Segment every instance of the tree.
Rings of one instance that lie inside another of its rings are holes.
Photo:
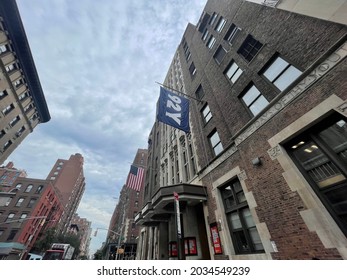
[[[78,235],[68,233],[66,234],[59,234],[56,238],[54,243],[65,243],[69,244],[73,247],[75,248],[74,254],[73,255],[73,259],[76,259],[80,252],[79,248],[80,246],[80,239]]]
[[[94,253],[94,260],[102,260],[102,254],[103,256],[102,249],[101,251],[100,249],[95,252],[97,253]]]
[[[36,252],[40,254],[42,254],[51,247],[52,243],[54,243],[55,237],[55,228],[50,228],[45,231],[44,232],[40,239],[36,241],[33,247],[32,252]]]

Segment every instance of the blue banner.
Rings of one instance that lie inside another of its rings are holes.
[[[189,121],[189,101],[187,98],[178,95],[160,86],[160,95],[158,103],[157,120],[159,121],[188,133],[190,132]]]

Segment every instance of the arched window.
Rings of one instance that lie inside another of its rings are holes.
[[[29,193],[33,187],[33,186],[31,183],[30,186],[29,184],[25,190],[26,193]]]

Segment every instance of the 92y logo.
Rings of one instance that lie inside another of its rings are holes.
[[[158,103],[157,120],[164,123],[176,128],[182,130],[187,133],[190,131],[189,122],[189,101],[187,98],[178,95],[162,87],[160,89],[160,95]]]

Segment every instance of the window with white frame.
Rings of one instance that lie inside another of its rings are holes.
[[[18,207],[20,207],[22,204],[24,200],[24,198],[19,198],[15,206]]]
[[[6,90],[2,90],[4,91],[0,91],[0,100],[6,97],[7,95],[8,97],[8,94]]]
[[[273,61],[266,69],[263,73],[264,76],[280,90],[282,91],[286,88],[295,80],[300,76],[302,72],[279,56],[277,56]]]
[[[196,68],[193,62],[192,62],[189,68],[189,71],[192,76],[194,76],[196,73]]]
[[[30,184],[26,187],[25,192],[27,193],[31,191],[33,187],[33,186],[34,185]]]
[[[1,44],[3,45],[0,45],[0,54],[6,52],[7,50],[7,46],[5,44]]]
[[[223,147],[221,142],[217,131],[215,129],[208,137],[212,148],[214,152],[215,156],[216,156],[222,152],[223,151]]]
[[[255,116],[269,104],[269,103],[266,99],[257,88],[253,85],[243,94],[242,99],[245,104],[252,113]]]
[[[212,49],[216,41],[216,40],[213,35],[211,35],[207,43],[208,44],[206,44],[209,49]]]
[[[229,29],[224,38],[224,40],[226,40],[231,46],[233,42],[237,36],[237,35],[241,29],[234,24],[231,24],[231,25]]]
[[[212,118],[212,115],[209,107],[208,104],[206,104],[201,111],[203,118],[205,124],[209,122],[208,121]]]
[[[208,28],[207,30],[206,28],[203,34],[202,39],[204,42],[207,38],[209,34]]]
[[[7,217],[5,222],[10,221],[14,218],[15,214],[16,213],[9,213],[9,215]]]
[[[226,69],[225,72],[225,74],[232,83],[235,83],[241,75],[243,72],[239,66],[233,61]]]
[[[221,16],[216,26],[215,30],[219,33],[222,31],[226,23],[226,20],[222,17]]]
[[[210,25],[213,25],[217,18],[217,13],[213,12],[213,13],[209,22]]]

